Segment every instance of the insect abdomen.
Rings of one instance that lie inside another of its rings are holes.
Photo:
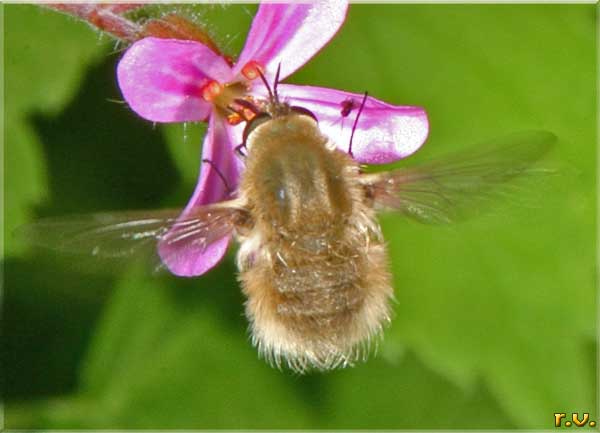
[[[267,360],[279,366],[283,359],[293,370],[302,371],[309,369],[328,369],[352,364],[367,347],[369,340],[381,330],[383,324],[389,320],[389,301],[392,295],[384,248],[381,243],[375,242],[370,245],[368,253],[343,246],[331,247],[323,254],[299,255],[297,250],[291,252],[281,245],[271,249],[240,275],[248,300],[245,308],[251,324],[254,342]]]

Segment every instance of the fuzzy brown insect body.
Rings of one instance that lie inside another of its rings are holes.
[[[312,113],[301,107],[291,107],[272,97],[246,127],[243,146],[247,147],[246,166],[235,199],[195,208],[183,218],[178,210],[122,212],[43,220],[23,228],[22,233],[35,243],[60,250],[91,253],[98,256],[121,257],[135,253],[147,245],[155,252],[157,241],[161,250],[161,264],[170,267],[184,256],[200,257],[209,245],[233,234],[241,244],[238,253],[239,278],[247,297],[246,308],[254,343],[265,358],[275,365],[285,363],[297,372],[315,369],[325,370],[350,365],[362,355],[390,318],[390,302],[393,296],[385,246],[375,212],[388,210],[424,223],[450,223],[462,218],[466,212],[491,198],[514,178],[549,172],[533,168],[533,164],[550,149],[556,137],[551,133],[538,131],[514,134],[448,157],[411,167],[371,174],[362,173],[357,163],[321,133]]]
[[[241,246],[238,257],[241,281],[247,298],[246,311],[251,324],[254,341],[266,358],[277,364],[284,358],[292,368],[300,371],[313,367],[325,369],[350,363],[359,356],[364,345],[381,331],[383,324],[389,320],[389,302],[393,293],[382,236],[373,209],[366,205],[365,189],[359,179],[359,166],[348,155],[336,150],[320,132],[315,121],[308,116],[289,114],[275,118],[255,129],[248,141],[250,149],[239,195],[247,199],[246,205],[253,217],[254,226],[240,236]]]

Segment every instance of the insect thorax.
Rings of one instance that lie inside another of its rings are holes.
[[[250,138],[250,153],[247,160],[247,165],[241,187],[253,207],[259,223],[263,222],[284,235],[304,234],[308,236],[332,235],[349,216],[353,208],[354,181],[351,177],[356,177],[357,167],[351,159],[340,152],[333,151],[327,147],[327,140],[320,132],[315,122],[306,116],[292,114],[276,118],[259,127]]]

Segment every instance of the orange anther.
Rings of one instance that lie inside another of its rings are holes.
[[[253,60],[246,63],[246,64],[242,69],[242,75],[248,79],[253,80],[259,77],[260,73],[264,73],[264,70],[262,66],[257,62]]]
[[[227,120],[228,124],[233,126],[238,124],[244,121],[244,120],[240,114],[236,113],[232,113],[227,116]]]
[[[223,85],[216,81],[212,80],[207,83],[201,88],[201,94],[204,100],[208,102],[212,102],[224,89]]]

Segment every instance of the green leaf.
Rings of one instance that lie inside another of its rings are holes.
[[[249,341],[241,312],[242,303],[235,282],[234,270],[230,263],[225,264],[199,281],[177,279],[173,277],[147,278],[145,270],[127,274],[116,287],[115,295],[106,312],[83,373],[81,393],[75,401],[86,401],[85,405],[75,404],[69,412],[60,412],[54,421],[57,426],[83,426],[98,428],[220,428],[234,429],[261,428],[308,428],[309,412],[293,388],[293,378],[269,367],[259,359]]]
[[[5,192],[6,210],[4,227],[6,243],[4,251],[9,255],[21,253],[23,248],[12,240],[11,232],[16,227],[31,219],[33,206],[40,203],[47,194],[45,166],[39,140],[32,128],[31,116],[36,113],[55,113],[63,107],[75,93],[87,66],[105,52],[105,45],[99,42],[97,36],[84,25],[55,12],[31,5],[4,5],[5,41],[4,75],[5,79],[5,119],[6,123],[5,138]]]
[[[389,242],[397,299],[396,316],[384,346],[402,344],[431,368],[468,392],[482,381],[515,425],[522,428],[550,428],[555,410],[592,412],[596,406],[594,338],[596,334],[595,220],[596,206],[596,95],[595,5],[539,5],[353,5],[342,32],[322,53],[292,79],[299,83],[313,83],[358,91],[369,90],[369,94],[394,103],[425,106],[432,126],[429,139],[418,155],[395,166],[405,166],[516,131],[542,128],[553,132],[560,138],[551,158],[567,167],[563,176],[548,179],[539,191],[540,199],[521,212],[508,211],[501,202],[491,208],[489,215],[451,228],[422,227],[390,214],[382,218],[385,235]],[[334,64],[338,66],[344,73],[331,73]],[[469,426],[466,413],[463,427]]]
[[[92,339],[79,348],[88,350],[79,373],[80,381],[71,394],[33,403],[45,390],[32,391],[30,400],[8,402],[7,425],[31,428],[452,428],[552,428],[554,411],[587,413],[596,418],[596,209],[596,7],[592,5],[351,5],[346,24],[333,41],[288,81],[296,83],[327,86],[369,94],[392,103],[424,106],[430,117],[431,135],[417,155],[392,166],[405,166],[520,130],[542,129],[555,133],[560,139],[550,159],[573,169],[532,191],[540,196],[539,203],[516,212],[497,202],[488,214],[449,228],[421,226],[390,214],[381,219],[388,244],[396,292],[395,317],[382,345],[380,357],[346,371],[300,377],[269,368],[250,345],[243,316],[243,301],[230,260],[201,278],[189,280],[167,277],[150,280],[135,272],[122,277]],[[7,10],[7,135],[18,137],[21,156],[7,139],[7,227],[27,220],[26,209],[43,198],[44,184],[56,182],[61,173],[44,171],[45,158],[35,142],[42,139],[21,124],[27,110],[60,114],[66,100],[75,93],[78,74],[70,72],[71,86],[60,84],[70,76],[58,68],[60,55],[72,58],[67,45],[52,45],[52,37],[69,40],[78,56],[88,52],[68,30],[74,21],[30,7],[10,5]],[[183,181],[179,188],[159,188],[162,179],[175,180],[172,161],[156,150],[165,144],[140,134],[145,149],[133,147],[138,170],[131,178],[144,178],[137,187],[118,189],[121,171],[113,171],[112,185],[89,190],[90,179],[124,160],[123,154],[108,142],[107,155],[114,154],[114,164],[88,157],[85,170],[64,168],[72,177],[72,189],[60,189],[72,202],[88,200],[92,207],[108,203],[144,205],[144,195],[154,193],[169,202],[184,205],[196,181],[200,156],[201,126],[170,125],[158,131],[129,112],[132,126],[146,125],[149,136],[165,136],[169,151]],[[222,18],[214,28],[219,42],[232,40],[233,53],[241,47],[250,17],[243,6],[206,11]],[[59,332],[71,324],[40,319],[23,322],[23,336],[52,326]],[[46,271],[48,285],[58,286],[53,304],[61,306],[61,281]],[[35,298],[35,288],[23,284],[18,293]],[[68,67],[82,73],[87,58]],[[29,269],[36,269],[34,256],[26,256]],[[31,374],[18,378],[27,390]],[[47,353],[39,358],[39,365],[50,365]],[[27,50],[35,50],[32,60],[22,61]],[[18,115],[8,115],[12,107],[21,107]],[[144,166],[155,181],[142,177]],[[56,27],[45,31],[46,19]],[[20,356],[36,356],[32,348]],[[63,137],[71,132],[61,123]],[[83,25],[90,39],[96,36]]]
[[[187,197],[191,196],[194,187],[199,175],[201,164],[201,147],[206,129],[206,124],[198,122],[188,122],[177,124],[166,124],[161,126],[162,131],[169,148],[169,151],[173,158],[176,166],[188,188]],[[187,199],[183,196],[182,200]]]
[[[332,373],[327,379],[330,390],[328,397],[321,402],[322,412],[327,414],[325,427],[329,428],[346,429],[395,429],[443,429],[464,428],[479,429],[500,428],[504,429],[515,428],[509,418],[503,413],[498,404],[481,383],[466,392],[425,367],[412,353],[393,354],[387,349],[382,354],[382,359],[374,359],[364,365],[351,369]]]

